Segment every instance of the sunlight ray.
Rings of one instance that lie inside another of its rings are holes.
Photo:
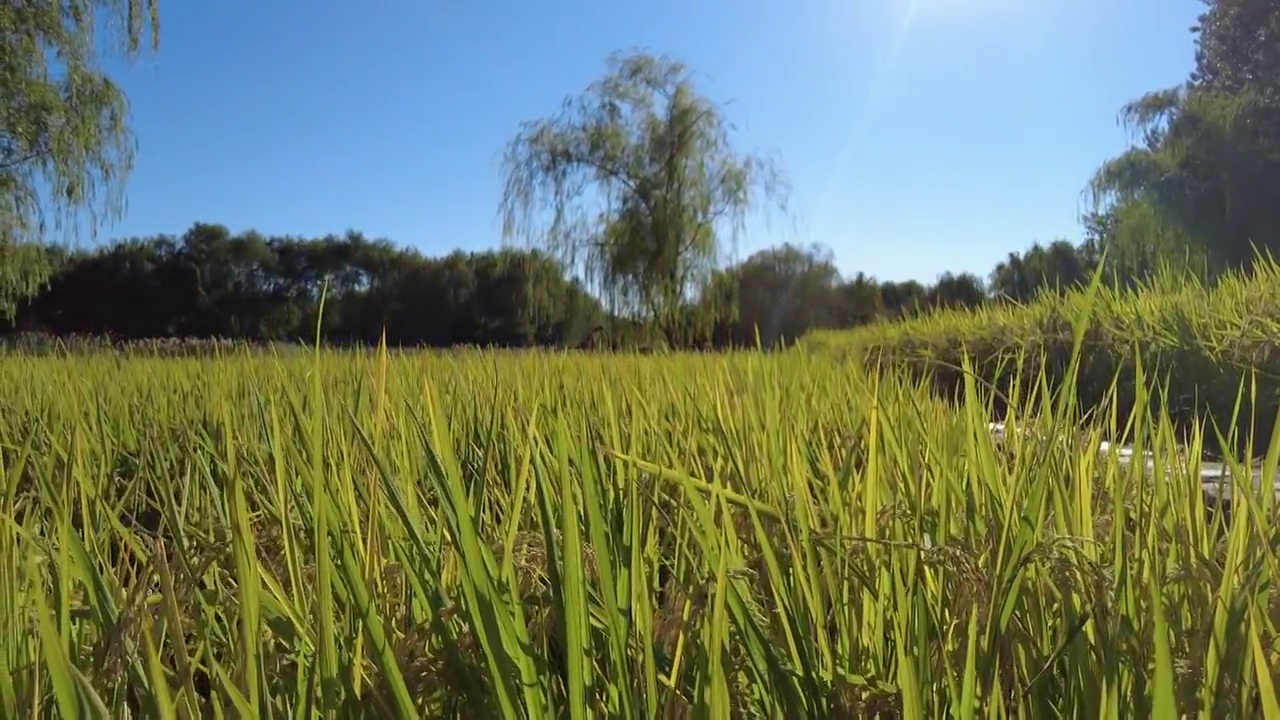
[[[861,136],[865,134],[868,123],[885,83],[892,73],[907,37],[919,12],[923,0],[908,0],[902,19],[897,28],[890,46],[873,79],[861,106],[861,110],[842,144],[841,149],[832,165],[815,209],[818,217],[823,216],[831,199],[836,173],[847,165]]]

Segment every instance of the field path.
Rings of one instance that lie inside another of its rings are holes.
[[[1229,467],[1224,463],[1201,458],[1199,465],[1199,475],[1206,504],[1213,506],[1229,506],[1234,488]],[[1280,502],[1280,471],[1268,479],[1264,475],[1261,463],[1252,463],[1251,470],[1254,490],[1259,493],[1269,485],[1275,498]],[[1131,464],[1139,456],[1131,446],[1117,446],[1107,441],[1101,441],[1097,449],[1101,455],[1116,454],[1119,464],[1126,465]],[[1008,434],[1004,422],[993,422],[988,425],[996,442],[1002,442]],[[1154,457],[1150,451],[1144,451],[1142,455],[1147,473],[1153,473],[1155,469]],[[1174,461],[1183,461],[1180,457]]]

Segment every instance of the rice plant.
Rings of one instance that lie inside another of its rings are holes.
[[[270,355],[232,350],[199,359],[93,353],[56,358],[14,354],[0,358],[0,666],[3,717],[638,717],[1280,717],[1276,694],[1279,536],[1271,498],[1238,488],[1229,519],[1206,505],[1195,467],[1202,445],[1220,430],[1202,424],[1187,439],[1144,394],[1141,414],[1082,413],[1071,380],[1048,382],[1042,364],[1000,401],[1005,423],[1030,430],[994,439],[989,425],[999,394],[968,371],[956,397],[940,397],[929,377],[818,353],[641,356],[538,352],[395,353],[378,351]],[[1157,473],[1088,450],[1102,439],[1118,439],[1151,456]],[[1157,398],[1168,378],[1138,363],[1137,391]],[[1280,442],[1263,437],[1267,468],[1274,474]]]

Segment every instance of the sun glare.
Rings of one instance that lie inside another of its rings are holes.
[[[986,0],[900,0],[905,3],[905,10],[899,14],[888,50],[879,65],[861,105],[862,111],[852,122],[849,134],[842,146],[832,167],[832,173],[837,172],[849,162],[857,140],[863,133],[870,115],[876,104],[883,85],[891,73],[917,15],[921,11],[921,7],[929,3],[952,2],[978,2]],[[829,179],[820,195],[816,209],[820,217],[824,213],[831,196],[833,181]]]
[[[1021,10],[1030,0],[889,0],[891,19],[885,30],[891,34],[891,39],[861,103],[861,112],[850,120],[850,132],[832,166],[832,174],[836,173],[849,162],[858,139],[864,134],[869,117],[878,105],[880,93],[894,72],[905,44],[914,27],[923,24],[934,25],[973,19],[977,16],[991,13]],[[817,211],[820,216],[825,211],[832,192],[832,180],[828,180],[818,199]]]
[[[909,8],[913,8],[912,14],[929,19],[949,17],[961,17],[970,16],[976,13],[987,13],[993,11],[1015,10],[1021,8],[1027,0],[897,0],[897,2],[906,4]]]

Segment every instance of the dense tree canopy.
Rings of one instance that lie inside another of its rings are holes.
[[[464,344],[507,347],[578,346],[590,338],[609,347],[631,347],[651,342],[646,326],[632,317],[611,312],[552,256],[538,249],[507,249],[476,253],[455,252],[436,258],[352,231],[320,238],[268,237],[252,231],[236,233],[219,224],[195,223],[182,235],[127,239],[92,250],[71,250],[57,246],[41,248],[54,270],[49,283],[18,306],[15,319],[0,325],[0,332],[106,336],[127,340],[163,338],[213,338],[257,341],[309,342],[318,328],[327,343],[373,345],[385,334],[390,345],[440,347]],[[788,345],[813,329],[850,327],[943,307],[968,307],[1008,295],[998,280],[989,289],[974,275],[947,273],[929,286],[914,281],[880,282],[862,273],[843,279],[828,249],[785,245],[759,251],[740,263],[719,270],[701,295],[685,304],[682,311],[697,314],[699,303],[717,302],[730,308],[707,336],[677,333],[668,340],[676,347],[772,347]],[[1075,275],[1051,269],[1024,273],[1017,288],[1061,290],[1086,277],[1092,266],[1068,243],[1056,243],[1050,251],[1037,247],[1008,261],[1021,268],[1040,268],[1048,257]]]
[[[990,290],[997,296],[1021,302],[1032,300],[1041,291],[1086,284],[1099,259],[1088,255],[1088,247],[1077,247],[1065,240],[1057,240],[1046,247],[1036,243],[1023,253],[1010,253],[1007,259],[999,263],[992,272],[989,281]]]
[[[522,346],[571,341],[602,320],[599,305],[563,275],[555,261],[540,252],[508,250],[474,254],[455,253],[435,260],[353,232],[311,240],[289,237],[266,237],[254,232],[233,234],[222,225],[196,223],[183,235],[124,240],[92,252],[62,253],[49,286],[21,305],[11,330],[35,330],[60,334],[108,335],[126,339],[184,337],[233,338],[263,341],[306,341],[320,329],[328,343],[377,343],[385,328],[389,344],[439,346],[462,344]],[[323,317],[319,299],[325,294]]]
[[[718,274],[710,292],[728,293],[722,298],[735,311],[722,319],[716,335],[719,340],[737,345],[755,345],[758,331],[760,345],[767,347],[796,340],[806,329],[833,326],[835,319],[835,291],[841,279],[829,250],[817,246],[805,248],[790,244],[758,251],[740,264]]]

